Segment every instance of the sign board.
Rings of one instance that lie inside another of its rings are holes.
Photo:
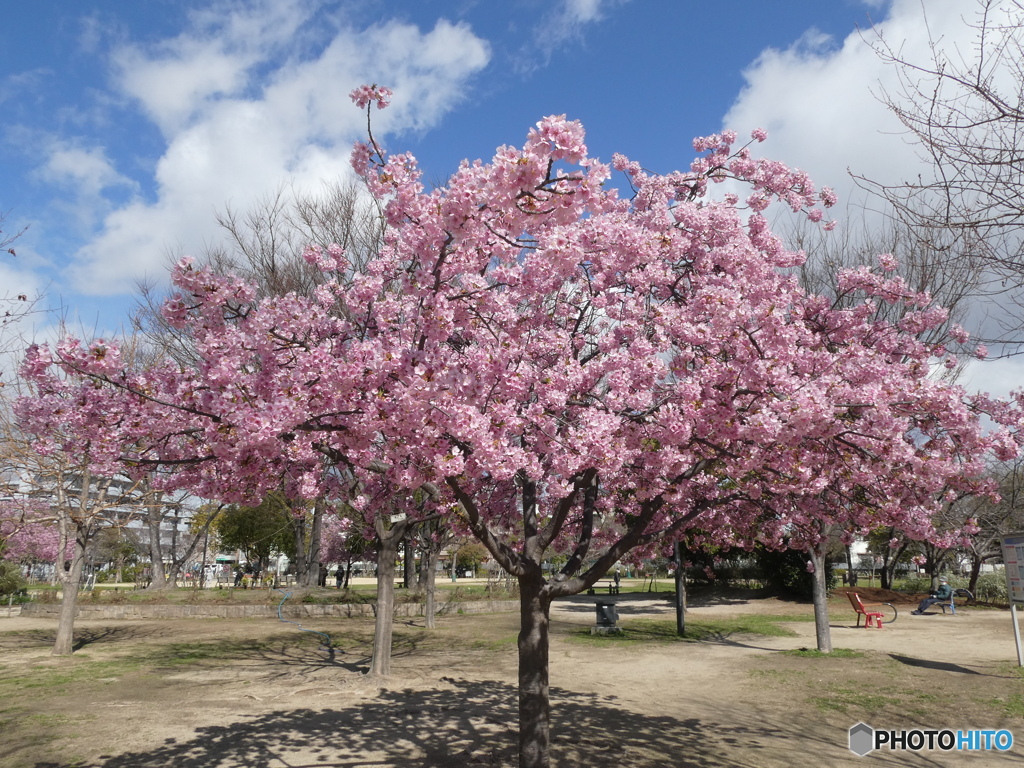
[[[1002,552],[1006,578],[1008,596],[1012,605],[1019,605],[1024,606],[1024,533],[1016,533],[1005,537],[1002,541]]]
[[[1008,596],[1010,601],[1010,610],[1014,633],[1019,666],[1024,668],[1024,647],[1022,643],[1017,614],[1017,604],[1024,605],[1024,533],[1016,533],[1004,537],[1002,541],[1002,552],[1005,570]]]
[[[406,519],[407,515],[404,513],[400,513],[390,516],[390,522],[395,523],[400,522]]]

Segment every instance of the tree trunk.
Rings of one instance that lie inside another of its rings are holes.
[[[403,587],[408,590],[412,590],[415,586],[415,558],[414,554],[415,550],[411,540],[404,541],[403,568]]]
[[[168,588],[172,588],[176,587],[180,574],[182,563],[175,560],[172,560],[165,571],[166,584]]]
[[[425,593],[425,628],[430,629],[436,628],[435,618],[436,608],[436,570],[435,566],[439,552],[432,550],[423,550],[421,562],[422,570],[421,574],[425,579],[424,589]]]
[[[70,570],[66,572],[62,581],[62,600],[58,618],[57,632],[52,654],[58,656],[65,656],[73,654],[73,635],[79,588],[81,584],[88,534],[86,530],[78,527],[75,533],[75,540]]]
[[[845,547],[847,566],[847,581],[850,586],[856,586],[858,580],[856,571],[853,565],[853,560],[852,549],[850,545],[846,545]]]
[[[832,653],[827,599],[826,566],[825,544],[821,550],[814,548],[809,553],[814,570],[812,584],[812,593],[815,621],[817,648],[822,653]]]
[[[972,594],[976,596],[977,584],[980,574],[983,561],[981,557],[971,556],[971,566],[968,585],[968,589]]]
[[[680,636],[685,636],[686,585],[685,580],[683,550],[682,543],[677,541],[675,544],[675,599],[677,634]]]
[[[430,542],[425,545],[420,547],[420,568],[417,574],[416,581],[416,590],[420,593],[425,593],[427,588],[428,572],[431,569],[428,564],[432,565],[436,563],[437,559],[436,553],[432,553],[432,546]]]
[[[147,511],[146,521],[149,538],[149,545],[151,581],[146,589],[155,591],[166,589],[173,585],[168,583],[164,567],[163,556],[163,550],[161,538],[161,525],[163,514],[163,508],[151,503]]]
[[[294,574],[297,585],[305,587],[316,587],[316,575],[310,580],[310,572],[314,569],[310,568],[306,558],[305,515],[304,511],[299,515],[292,514],[292,523],[295,546]]]
[[[881,589],[892,589],[892,578],[889,569],[889,564],[884,561],[882,567],[879,572],[880,582]]]
[[[323,497],[319,497],[314,501],[313,516],[309,534],[307,567],[308,573],[305,586],[314,587],[319,586],[321,569],[320,556],[323,518],[326,508],[326,502]]]
[[[393,625],[395,568],[399,539],[392,531],[378,536],[377,570],[377,597],[373,646],[369,675],[387,677],[390,673]]]
[[[539,567],[519,578],[521,613],[521,627],[518,639],[519,669],[519,768],[549,768],[550,762],[549,641],[549,618],[550,600],[543,591],[543,582]]]

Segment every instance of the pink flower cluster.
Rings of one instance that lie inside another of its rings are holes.
[[[132,472],[155,464],[174,469],[165,482],[210,498],[251,501],[285,483],[293,496],[332,495],[365,521],[429,510],[471,530],[510,573],[522,568],[513,552],[539,552],[556,542],[582,552],[602,574],[628,551],[686,531],[707,544],[816,543],[831,529],[849,531],[891,525],[916,537],[929,537],[944,493],[984,490],[985,455],[1014,444],[1006,429],[982,430],[982,411],[1009,425],[1019,418],[1015,405],[972,401],[959,389],[929,376],[932,351],[916,334],[940,326],[947,314],[898,279],[865,268],[843,275],[839,289],[857,299],[845,304],[803,293],[790,271],[803,257],[786,249],[757,211],[776,201],[805,212],[835,203],[830,191],[817,192],[806,174],[734,149],[730,132],[694,142],[701,155],[687,171],[654,175],[620,155],[613,165],[630,176],[631,196],[608,187],[610,168],[588,156],[582,125],[559,116],[539,121],[522,148],[500,147],[489,162],[463,163],[444,187],[425,190],[415,158],[365,148],[353,158],[390,225],[382,251],[356,270],[339,249],[309,249],[305,258],[325,271],[323,285],[311,296],[288,295],[258,300],[251,286],[183,261],[173,272],[178,294],[167,303],[166,317],[194,341],[197,363],[189,368],[170,361],[133,369],[108,342],[34,348],[22,369],[37,391],[18,406],[24,425],[54,449],[86,451],[107,469],[123,460]],[[752,216],[734,201],[709,202],[707,185],[725,176],[749,187]],[[905,311],[898,325],[879,320],[878,303],[899,303]],[[387,98],[386,90],[370,86],[356,91],[359,106]],[[565,595],[583,587],[579,575],[548,586]]]
[[[393,95],[393,91],[387,87],[379,86],[375,84],[371,85],[364,84],[356,88],[349,94],[349,98],[355,103],[357,107],[363,108],[372,102],[376,103],[377,109],[382,109],[388,106]]]

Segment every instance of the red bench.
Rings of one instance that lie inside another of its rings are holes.
[[[886,612],[878,610],[869,610],[869,609],[885,607],[892,609],[892,618],[889,623],[897,618],[897,609],[891,603],[863,602],[860,595],[854,592],[847,592],[847,595],[853,608],[857,614],[857,626],[860,627],[860,620],[861,616],[865,616],[865,628],[872,627],[882,629],[882,621]]]

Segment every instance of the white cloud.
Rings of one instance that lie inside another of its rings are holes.
[[[441,20],[430,32],[397,21],[362,30],[339,26],[328,39],[300,29],[308,3],[268,1],[223,15],[204,14],[193,19],[194,28],[149,50],[135,44],[116,53],[120,86],[158,126],[166,139],[166,149],[155,165],[156,199],[152,203],[136,199],[108,213],[100,232],[77,253],[72,275],[82,293],[109,294],[127,290],[139,276],[163,272],[167,253],[198,251],[217,236],[213,213],[228,205],[239,211],[286,182],[298,189],[320,190],[322,182],[347,175],[349,148],[365,132],[365,115],[353,106],[346,95],[361,82],[380,82],[396,89],[391,109],[374,113],[375,135],[430,128],[464,96],[466,81],[488,63],[489,47],[466,26]]]
[[[722,123],[744,134],[756,127],[765,127],[770,134],[762,152],[809,172],[818,185],[830,185],[840,193],[841,202],[863,202],[865,195],[854,186],[847,171],[883,182],[896,182],[928,171],[907,139],[902,125],[877,97],[883,89],[895,94],[899,89],[895,69],[881,60],[871,46],[879,33],[906,57],[925,63],[929,57],[929,35],[943,46],[969,50],[973,31],[964,23],[963,15],[969,8],[960,0],[928,0],[926,25],[920,0],[894,0],[887,14],[874,28],[852,33],[841,41],[834,41],[812,29],[787,50],[767,49],[744,73],[746,85]]]
[[[811,29],[788,50],[766,49],[744,73],[746,85],[723,120],[723,126],[737,130],[742,136],[758,126],[768,129],[769,139],[756,151],[807,171],[819,186],[832,185],[840,195],[840,211],[848,204],[873,204],[864,191],[857,188],[847,170],[878,182],[891,183],[931,174],[931,167],[919,158],[919,150],[910,143],[901,124],[877,97],[885,91],[895,97],[902,93],[896,70],[881,59],[870,46],[881,37],[906,60],[923,64],[931,62],[930,39],[955,62],[968,61],[973,51],[977,5],[959,0],[894,0],[882,19],[876,19],[875,28],[849,34],[843,41],[832,40]],[[986,390],[1001,397],[1021,385],[1024,361],[1010,359],[971,363],[962,382],[968,390]],[[877,219],[868,213],[849,223],[853,228],[871,226]]]
[[[254,67],[272,57],[297,36],[297,28],[309,17],[305,6],[293,0],[263,0],[250,6],[231,9],[222,3],[191,15],[192,27],[178,36],[161,42],[151,50],[139,45],[126,45],[115,52],[113,60],[120,86],[124,93],[138,100],[146,112],[169,137],[179,130],[212,100],[240,95],[250,84]]]
[[[959,383],[969,392],[984,392],[996,397],[1006,397],[1013,391],[1021,390],[1024,385],[1024,360],[1017,358],[1004,358],[982,361],[974,360],[968,363]]]

